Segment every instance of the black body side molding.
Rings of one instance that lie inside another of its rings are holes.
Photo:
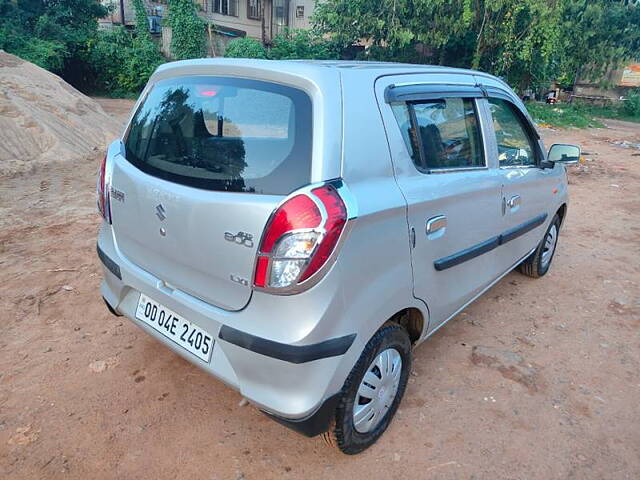
[[[471,247],[444,258],[435,261],[434,266],[436,270],[441,271],[455,266],[479,256],[492,250],[499,246],[500,238],[501,237],[497,236]]]
[[[107,256],[105,252],[97,244],[97,254],[101,261],[109,271],[119,279],[122,280],[121,273],[120,269],[117,263]]]
[[[455,266],[479,256],[492,250],[499,246],[511,241],[543,224],[548,215],[545,213],[504,232],[498,236],[489,239],[481,243],[455,253],[455,254],[439,259],[434,262],[434,267],[438,272]]]
[[[272,419],[281,424],[291,429],[308,437],[313,437],[329,430],[330,424],[334,416],[340,397],[340,392],[326,399],[316,412],[309,416],[303,419],[297,420],[282,418],[264,411],[263,412]]]
[[[330,339],[319,343],[301,346],[292,345],[280,343],[258,337],[235,329],[223,324],[218,335],[220,339],[245,349],[273,358],[296,364],[342,355],[347,351],[354,341],[356,334]]]
[[[501,241],[500,242],[501,245],[506,243],[526,233],[543,224],[547,217],[547,214],[542,214],[526,222],[504,232],[500,236]]]

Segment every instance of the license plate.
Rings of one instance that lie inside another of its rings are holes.
[[[194,355],[208,363],[211,357],[214,342],[212,336],[196,325],[184,319],[171,310],[167,308],[141,293],[138,303],[135,317],[145,323]]]

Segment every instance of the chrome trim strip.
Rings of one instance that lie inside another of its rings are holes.
[[[457,172],[474,171],[487,170],[490,168],[486,166],[466,167],[454,167],[450,168],[430,169],[428,174],[434,174],[453,173]]]

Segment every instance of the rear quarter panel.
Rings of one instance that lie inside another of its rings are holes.
[[[408,225],[406,215],[406,202],[395,180],[386,134],[375,96],[374,83],[370,75],[350,72],[342,77],[343,101],[343,134],[342,175],[356,200],[358,207],[358,217],[350,236],[343,246],[338,262],[342,275],[342,289],[345,300],[344,320],[352,323],[358,336],[352,349],[360,351],[381,325],[400,310],[410,307],[418,308],[423,314],[426,329],[428,314],[426,305],[412,296],[412,274]]]

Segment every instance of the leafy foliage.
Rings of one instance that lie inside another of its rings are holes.
[[[640,4],[614,0],[565,0],[561,26],[564,33],[557,45],[557,51],[559,68],[572,82],[576,73],[594,79],[604,72],[608,66],[615,65],[626,59],[640,59]]]
[[[150,34],[148,26],[147,13],[142,0],[133,0],[132,3],[135,11],[136,21],[135,36],[132,43],[132,50],[127,57],[124,64],[124,71],[120,77],[121,87],[127,91],[139,91],[142,89],[153,72],[164,60],[157,46],[153,41]]]
[[[580,128],[591,127],[602,127],[605,125],[598,119],[617,119],[636,122],[640,122],[640,109],[634,111],[634,105],[633,100],[628,100],[620,104],[615,104],[607,106],[599,106],[582,103],[575,101],[571,104],[547,104],[539,102],[528,102],[526,106],[528,110],[536,122],[540,124],[545,124],[558,127],[576,127]],[[635,98],[637,98],[635,106],[640,105],[640,96]]]
[[[88,42],[97,35],[97,18],[107,15],[107,10],[96,0],[0,0],[0,48],[62,75],[70,81],[77,83],[83,79],[87,72],[82,62],[86,59]]]
[[[205,53],[205,44],[206,38],[204,24],[203,20],[198,17],[195,4],[192,0],[169,0],[169,14],[167,22],[172,29],[171,48],[171,52],[173,57],[178,60],[197,58],[203,57]]]
[[[130,32],[123,27],[115,27],[110,30],[98,32],[96,38],[89,43],[89,63],[92,67],[93,76],[90,83],[92,88],[101,92],[123,96],[129,93],[136,93],[140,92],[153,72],[164,60],[158,48],[152,39],[148,29],[147,14],[142,0],[132,0],[136,18],[135,32]]]
[[[640,90],[637,90],[629,96],[627,100],[623,102],[622,107],[623,112],[627,115],[632,117],[636,117],[640,120]]]
[[[274,38],[271,48],[267,49],[257,40],[249,38],[235,39],[228,44],[225,53],[225,57],[239,58],[282,59],[334,59],[339,58],[338,51],[335,44],[322,38],[316,31],[288,29]]]
[[[561,105],[547,104],[539,102],[528,102],[525,106],[536,123],[542,126],[548,126],[564,128],[571,127],[585,128],[588,127],[603,127],[604,125],[593,117],[588,110],[577,105]]]
[[[520,87],[545,85],[552,78],[564,78],[570,83],[579,68],[589,65],[592,70],[599,72],[624,59],[640,57],[640,7],[628,2],[616,0],[328,0],[317,6],[313,20],[318,33],[330,36],[342,49],[364,38],[369,46],[366,54],[368,58],[402,58],[409,61],[425,62],[480,69],[503,77],[513,85]],[[415,50],[418,45],[425,45],[423,54]]]
[[[307,30],[287,30],[276,36],[273,41],[273,44],[269,51],[269,58],[274,59],[334,59],[338,58],[338,52],[334,45],[321,37],[318,33]]]
[[[230,41],[225,50],[224,55],[225,57],[234,58],[248,58],[263,59],[267,58],[267,53],[265,47],[256,39],[244,37],[246,38],[240,38]]]

